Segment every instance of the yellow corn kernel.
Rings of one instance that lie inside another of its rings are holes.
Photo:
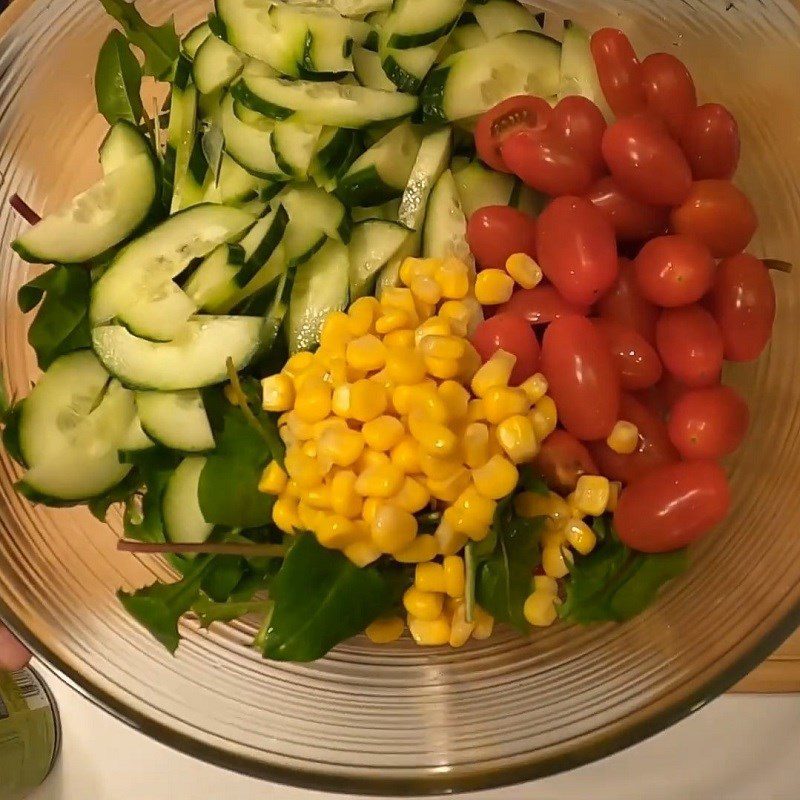
[[[621,482],[616,481],[609,481],[609,497],[606,506],[606,511],[611,512],[616,510],[617,505],[622,488]]]
[[[428,562],[438,554],[438,545],[436,540],[432,534],[422,534],[417,536],[413,542],[407,547],[393,554],[393,558],[400,563],[413,563]]]
[[[406,349],[413,349],[415,345],[415,331],[411,329],[400,329],[389,332],[384,336],[383,341],[387,349],[397,348]]]
[[[399,639],[404,631],[405,627],[405,622],[400,616],[391,616],[389,617],[382,617],[372,622],[365,630],[365,634],[372,643],[379,644],[387,644],[395,641]]]
[[[337,356],[328,360],[328,364],[326,378],[331,385],[335,388],[345,385],[349,381],[351,372],[348,368],[346,360],[344,356]]]
[[[523,613],[527,621],[532,625],[538,627],[546,627],[552,625],[557,619],[557,613],[554,595],[534,591],[526,600],[523,607]]]
[[[427,303],[415,295],[415,304],[417,312],[417,315],[420,325],[436,314],[436,304]]]
[[[568,521],[565,527],[565,535],[568,542],[572,548],[582,555],[587,555],[594,549],[597,540],[594,531],[582,519],[576,518]]]
[[[357,528],[352,520],[337,514],[326,514],[319,524],[315,531],[317,539],[324,547],[340,549],[359,540]]]
[[[360,432],[345,428],[328,428],[320,437],[317,443],[318,459],[323,468],[329,469],[334,465],[344,467],[354,464],[360,458],[365,446],[364,437]]]
[[[483,305],[497,305],[508,301],[511,297],[514,287],[514,281],[508,273],[503,270],[495,269],[485,269],[477,274],[474,292],[477,300]]]
[[[378,467],[382,467],[390,464],[390,459],[386,453],[369,448],[365,448],[364,452],[354,466],[357,474],[371,468]]]
[[[435,278],[441,288],[442,296],[447,299],[453,299],[458,300],[465,297],[469,290],[469,269],[467,265],[455,258],[448,258],[437,268]]]
[[[455,452],[458,442],[456,435],[451,430],[440,423],[430,421],[426,413],[414,410],[409,416],[408,421],[409,431],[419,444],[422,451],[434,456],[446,457]]]
[[[481,541],[488,535],[490,528],[490,523],[470,516],[470,514],[462,509],[451,506],[446,508],[443,514],[443,520],[453,529],[454,533],[461,534],[474,541]]]
[[[357,477],[353,470],[339,470],[333,477],[330,484],[330,507],[337,514],[350,518],[358,517],[362,512],[363,503],[362,498],[355,492],[355,485]]]
[[[472,470],[472,479],[477,490],[485,497],[495,500],[505,497],[513,492],[519,479],[519,472],[512,462],[502,456],[496,455],[491,458],[482,466]]]
[[[467,622],[466,617],[466,605],[461,601],[453,611],[451,619],[451,628],[449,640],[450,647],[461,647],[468,641],[475,627],[475,621]]]
[[[350,319],[346,313],[341,311],[334,311],[326,315],[320,330],[320,349],[324,348],[332,352],[338,352],[343,351],[347,344],[353,337]]]
[[[318,484],[320,485],[308,488],[303,499],[308,505],[321,510],[331,509],[332,505],[331,488],[329,484]]]
[[[304,441],[301,448],[304,453],[310,457],[316,459],[317,455],[317,446],[316,442],[312,440]]]
[[[525,394],[521,389],[504,386],[495,386],[488,389],[483,397],[485,411],[487,420],[491,423],[498,424],[512,416],[526,414],[529,409],[529,403]]]
[[[414,585],[421,591],[443,594],[446,590],[446,582],[445,569],[443,565],[436,562],[431,561],[424,563],[418,563],[415,569]]]
[[[375,321],[375,329],[376,333],[384,335],[397,331],[413,327],[416,323],[416,311],[413,317],[405,310],[397,308],[389,308]]]
[[[294,380],[301,374],[310,368],[314,361],[314,354],[308,351],[301,351],[289,357],[282,370],[282,372]]]
[[[505,453],[514,463],[519,464],[531,461],[537,454],[539,450],[539,444],[531,421],[529,417],[518,414],[507,418],[497,425],[495,432],[495,437]]]
[[[418,276],[433,277],[435,274],[438,262],[436,259],[424,258],[406,257],[400,266],[399,275],[401,281],[405,286],[410,286],[413,280]]]
[[[406,476],[400,489],[397,493],[390,498],[390,502],[400,508],[413,514],[419,512],[429,504],[431,496],[429,490],[418,480],[409,476]]]
[[[460,381],[466,385],[470,384],[474,376],[482,364],[481,358],[477,351],[471,343],[467,342],[465,353],[460,362],[460,369],[458,377]]]
[[[267,494],[278,495],[282,493],[285,489],[288,481],[288,477],[286,473],[276,461],[271,461],[265,468],[262,473],[258,486],[259,491]]]
[[[549,386],[548,381],[542,373],[535,373],[521,383],[519,388],[524,391],[530,403],[533,404],[539,400],[547,393]]]
[[[477,397],[484,398],[490,389],[497,387],[507,387],[516,362],[516,356],[499,348],[477,371],[472,378],[471,385],[473,394]]]
[[[287,495],[277,497],[272,507],[272,517],[273,521],[278,528],[285,533],[290,534],[296,529],[302,528],[302,523],[298,514],[298,503],[297,499]]]
[[[284,493],[292,497],[299,499],[305,495],[306,488],[297,483],[297,481],[290,479],[287,483],[286,488]]]
[[[470,317],[470,311],[466,304],[460,300],[446,300],[439,308],[438,315],[443,318],[447,319],[454,335],[465,337],[467,336]]]
[[[423,393],[436,393],[436,385],[433,380],[428,379],[414,384],[403,384],[396,386],[392,393],[391,402],[394,409],[398,415],[405,416],[411,412],[412,404]]]
[[[316,425],[319,423],[313,423],[302,420],[294,410],[284,415],[285,423],[295,441],[306,442],[315,438],[316,432]]]
[[[633,453],[637,448],[639,444],[639,432],[637,426],[630,422],[622,420],[618,420],[615,424],[611,432],[606,440],[608,447],[616,453],[627,455]]]
[[[437,282],[431,277],[422,275],[418,275],[411,280],[409,287],[414,297],[426,304],[435,305],[441,299],[442,293],[441,288]]]
[[[397,309],[405,311],[413,321],[412,326],[418,324],[414,297],[410,289],[405,287],[387,287],[383,291],[380,297],[380,304],[385,313],[387,310]]]
[[[322,482],[323,472],[317,460],[309,456],[305,453],[297,446],[293,446],[287,450],[284,461],[285,470],[292,479],[300,486],[306,488],[317,485]]]
[[[402,471],[407,474],[415,474],[421,472],[420,457],[420,450],[419,445],[413,437],[406,434],[392,449],[390,455],[390,460],[394,464]]]
[[[301,499],[298,502],[298,515],[304,528],[311,531],[316,532],[320,526],[328,516],[328,512],[314,508]]]
[[[484,404],[482,398],[473,398],[468,402],[468,406],[466,420],[468,423],[479,422],[485,422],[486,420]]]
[[[474,612],[475,626],[471,637],[476,640],[483,640],[487,639],[492,635],[494,622],[494,618],[479,606],[476,605]]]
[[[461,462],[456,458],[449,458],[434,456],[421,449],[418,454],[419,469],[427,478],[435,480],[444,480],[459,470],[462,466]]]
[[[422,591],[415,586],[410,586],[403,595],[403,604],[408,614],[420,620],[433,620],[439,617],[442,613],[444,605],[444,596],[440,593]]]
[[[453,554],[445,557],[443,561],[443,567],[445,579],[445,591],[448,596],[454,598],[459,598],[464,596],[465,588],[465,566],[463,558],[457,555]]]
[[[298,391],[294,407],[294,412],[301,421],[309,423],[316,423],[328,417],[331,412],[332,386],[321,378],[315,377],[304,382]]]
[[[490,525],[493,519],[497,504],[494,500],[483,496],[475,486],[468,486],[461,494],[453,504],[453,508],[462,511],[474,521],[477,525],[481,527]],[[470,533],[465,530],[464,533]]]
[[[383,464],[366,468],[356,479],[355,489],[358,494],[365,497],[388,498],[397,493],[403,484],[404,474],[394,465],[388,462]]]
[[[522,492],[514,498],[515,513],[522,517],[531,518],[541,516],[546,516],[562,524],[572,516],[572,511],[564,499],[554,492],[544,495],[534,492]]]
[[[469,540],[465,534],[455,531],[449,521],[443,517],[434,533],[434,536],[437,542],[440,554],[446,556],[454,555],[461,551]]]
[[[466,296],[462,301],[467,308],[469,315],[467,334],[471,338],[477,328],[484,320],[483,306],[472,296]]]
[[[466,419],[470,400],[470,395],[467,389],[457,381],[451,380],[444,380],[438,388],[438,394],[446,406],[448,419],[458,421]]]
[[[415,385],[421,383],[426,378],[426,369],[422,354],[413,349],[402,347],[392,347],[387,349],[386,362],[386,373],[390,380],[399,385]]]
[[[375,518],[378,509],[383,502],[380,498],[368,497],[363,502],[361,515],[363,520],[371,526]]]
[[[415,345],[419,346],[422,340],[430,336],[448,336],[452,335],[452,329],[448,320],[439,316],[434,316],[427,320],[418,327],[415,332]]]
[[[425,358],[433,358],[447,360],[458,360],[463,356],[466,348],[466,343],[464,339],[451,335],[441,335],[431,334],[425,336],[420,342],[419,347],[422,354]]]
[[[521,287],[527,289],[533,288],[541,282],[543,275],[541,268],[534,259],[524,253],[515,253],[508,257],[505,264],[505,268],[510,277]]]
[[[424,359],[427,373],[434,378],[441,380],[451,379],[459,376],[461,372],[461,362],[457,360],[427,356]]]
[[[531,420],[537,439],[541,442],[555,430],[558,421],[556,405],[552,398],[548,395],[545,395],[536,401],[530,415]]]
[[[542,566],[546,575],[556,579],[564,577],[569,573],[569,568],[571,561],[571,554],[560,545],[547,544],[543,547],[542,554]]]
[[[409,614],[407,621],[409,632],[417,645],[422,646],[440,646],[448,644],[450,636],[450,621],[448,615],[444,614],[432,620],[422,620]]]
[[[387,371],[384,366],[384,368],[374,373],[368,377],[369,380],[379,385],[383,390],[387,397],[387,402],[396,387],[394,382],[390,378]]]
[[[382,369],[386,362],[386,349],[382,341],[373,334],[366,334],[348,342],[346,349],[346,360],[348,365],[356,369],[368,372]]]
[[[292,380],[287,374],[279,373],[265,378],[261,381],[262,391],[262,406],[265,411],[279,412],[286,411],[292,408],[295,400],[295,388]]]
[[[365,567],[377,560],[383,554],[371,541],[359,539],[359,540],[345,546],[343,550],[346,557],[357,566],[361,568]]]
[[[364,379],[350,385],[349,417],[363,423],[372,420],[385,412],[388,403],[386,391],[374,382]]]
[[[545,575],[535,575],[533,578],[533,585],[535,593],[550,594],[554,596],[558,596],[559,589],[557,581],[552,577]]]
[[[352,336],[359,337],[369,333],[373,328],[374,323],[380,313],[381,309],[379,301],[375,297],[369,296],[365,296],[357,299],[351,304],[347,312],[349,319],[349,330]]]
[[[383,502],[378,505],[370,526],[372,541],[386,553],[396,553],[405,549],[413,542],[416,536],[418,527],[416,518],[411,514],[389,503]]]
[[[470,474],[467,469],[459,465],[457,468],[443,479],[427,478],[426,483],[427,488],[431,496],[441,501],[451,503],[455,501],[470,484]]]
[[[578,480],[574,494],[575,507],[584,515],[599,516],[606,510],[610,492],[609,481],[605,476],[581,475]]]
[[[391,450],[403,437],[406,429],[398,418],[386,415],[382,415],[362,425],[362,433],[366,444],[375,450],[383,452]]]

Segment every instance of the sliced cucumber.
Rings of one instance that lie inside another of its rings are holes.
[[[376,219],[369,219],[354,225],[349,247],[350,272],[349,277],[350,301],[370,293],[376,275],[395,255],[411,234],[408,228],[398,223]]]
[[[515,186],[515,180],[512,175],[496,172],[485,167],[477,160],[471,162],[461,169],[454,169],[453,173],[464,215],[468,218],[479,208],[492,205],[510,205]]]
[[[371,219],[383,220],[393,222],[397,222],[399,218],[399,213],[401,198],[396,198],[379,206],[363,207],[356,207],[351,210],[351,216],[354,223],[360,222]]]
[[[203,142],[204,134],[198,133],[194,138],[185,173],[177,185],[176,193],[172,196],[174,205],[173,212],[191,207],[201,202],[208,187],[213,183],[214,177],[212,169],[206,156]],[[217,158],[221,157],[222,152],[220,148]]]
[[[168,203],[172,213],[182,207],[182,196],[185,186],[185,180],[196,138],[197,110],[197,89],[191,81],[191,63],[179,58],[175,82],[173,82],[164,166],[165,191],[169,192]],[[184,82],[178,78],[185,70],[189,73]]]
[[[155,447],[156,443],[146,434],[142,427],[138,417],[134,417],[133,421],[125,433],[123,434],[118,443],[118,448],[121,453],[136,452],[148,449]]]
[[[327,190],[332,190],[338,177],[343,174],[362,151],[359,134],[355,131],[344,128],[325,127],[322,132],[318,141],[316,151],[309,166],[308,172],[318,186]]]
[[[485,43],[487,40],[487,36],[479,25],[475,22],[463,25],[459,24],[450,35],[449,42],[453,49],[453,52],[470,49]]]
[[[283,238],[287,228],[289,217],[283,205],[279,205],[261,218],[250,232],[258,231],[258,239],[254,240],[250,238],[250,234],[242,240],[242,246],[246,257],[244,263],[235,276],[235,282],[240,287],[245,287],[261,268],[269,259]]]
[[[550,200],[547,196],[534,190],[518,181],[511,196],[510,204],[520,210],[533,216],[538,216]]]
[[[405,189],[399,209],[399,222],[413,231],[421,228],[425,217],[426,204],[432,188],[449,163],[451,151],[452,136],[449,126],[429,134],[423,139]]]
[[[484,4],[474,5],[473,12],[478,24],[488,39],[495,39],[504,34],[520,31],[542,31],[542,26],[535,16],[525,7],[513,0],[489,0]]]
[[[169,541],[177,543],[204,543],[214,530],[214,525],[206,522],[200,506],[198,494],[200,478],[207,459],[197,456],[184,458],[169,478],[162,499],[162,514],[165,532]]]
[[[325,243],[325,239],[329,238],[347,242],[349,238],[349,220],[344,207],[337,198],[320,189],[309,186],[303,186],[290,189],[282,197],[282,202],[289,216],[289,221],[284,238],[285,254],[290,267],[301,263],[309,258]]]
[[[517,94],[534,94],[546,97],[554,95],[558,89],[560,78],[560,44],[555,40],[537,32],[517,32],[503,35],[482,45],[452,55],[429,74],[421,98],[424,119],[445,121],[471,118],[484,112],[502,100]]]
[[[142,429],[155,441],[170,449],[186,452],[202,452],[211,450],[216,446],[201,394],[196,388],[177,392],[140,391],[135,393],[136,406]]]
[[[401,265],[406,258],[419,256],[422,236],[420,231],[414,231],[408,237],[391,259],[379,272],[375,284],[375,296],[379,298],[385,288],[400,286],[399,274]]]
[[[235,48],[215,36],[211,35],[206,38],[197,51],[193,63],[193,79],[198,91],[203,94],[209,94],[230,84],[242,71],[244,64],[242,56]]]
[[[558,90],[558,98],[574,95],[580,95],[593,101],[601,111],[608,122],[613,121],[614,116],[606,100],[598,79],[594,61],[589,47],[590,35],[585,29],[570,20],[565,20],[561,56],[561,78]]]
[[[142,155],[148,155],[153,159],[153,152],[147,140],[138,127],[129,121],[122,119],[114,123],[110,128],[99,149],[99,158],[104,175],[108,175],[137,156]]]
[[[274,128],[274,121],[265,117],[261,117],[258,126],[241,121],[234,112],[234,99],[229,93],[222,101],[221,120],[226,153],[244,169],[256,176],[272,181],[288,180],[288,176],[279,167],[271,146],[271,135]]]
[[[287,270],[287,263],[286,252],[283,242],[276,249],[270,258],[259,270],[246,286],[238,290],[224,302],[213,309],[215,313],[227,313],[232,309],[241,308],[245,301],[262,292],[269,293],[273,287]]]
[[[245,203],[260,197],[263,190],[270,189],[278,184],[273,184],[265,179],[254,176],[242,167],[232,158],[228,154],[223,153],[216,181],[211,182],[207,188],[204,198],[206,202],[218,202],[223,204],[234,205]],[[274,191],[278,192],[279,187]]]
[[[369,88],[393,92],[397,87],[388,77],[381,64],[381,58],[377,53],[362,47],[355,46],[353,53],[353,61],[355,74],[360,84]]]
[[[430,44],[448,34],[456,24],[464,6],[464,0],[401,0],[395,0],[386,25],[388,36],[387,46],[391,48],[404,49],[415,48]]]
[[[192,28],[183,38],[181,42],[181,51],[189,60],[193,60],[199,48],[208,37],[212,35],[209,23],[206,21]]]
[[[189,278],[183,288],[197,308],[214,313],[234,295],[239,287],[235,278],[245,263],[245,253],[240,245],[221,244],[208,255]]]
[[[315,152],[316,146],[322,131],[322,127],[318,125],[311,125],[291,118],[276,123],[271,134],[270,143],[275,159],[281,171],[298,180],[304,180],[307,176],[309,167]]]
[[[462,209],[455,180],[450,170],[446,170],[440,177],[433,189],[428,200],[423,236],[423,253],[424,257],[441,258],[454,257],[467,264],[475,264],[466,237],[466,218]]]
[[[386,11],[391,7],[391,0],[300,0],[295,4],[312,8],[331,8],[343,16],[355,18],[360,18],[372,13]]]
[[[258,317],[202,316],[190,319],[183,327],[179,337],[167,343],[149,341],[135,336],[122,325],[105,325],[94,328],[92,332],[93,347],[102,364],[124,384],[132,388],[168,391],[197,388],[222,382],[227,376],[226,360],[231,357],[236,371],[243,369],[257,353],[262,320]]]
[[[402,194],[414,165],[420,146],[420,133],[407,121],[393,129],[355,161],[338,182],[337,194],[347,206],[369,206],[378,204]]]
[[[348,248],[341,242],[329,238],[317,253],[297,268],[289,304],[288,333],[289,348],[292,353],[314,347],[319,341],[319,330],[325,318],[331,311],[344,309],[347,304],[349,263]]]
[[[382,58],[382,68],[393,85],[401,91],[409,93],[416,93],[420,88],[426,76],[436,60],[448,37],[443,37],[430,44],[411,49],[380,48],[379,52]]]

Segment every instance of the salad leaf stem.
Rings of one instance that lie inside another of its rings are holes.
[[[281,558],[286,555],[287,547],[281,544],[267,543],[257,543],[247,544],[235,542],[174,543],[170,542],[143,542],[132,540],[122,539],[117,542],[117,550],[123,552],[160,554],[164,553],[181,554],[194,554],[235,555],[247,557],[260,557]]]
[[[34,225],[42,219],[40,215],[33,210],[18,194],[13,194],[9,200],[9,204],[15,212],[31,225]]]

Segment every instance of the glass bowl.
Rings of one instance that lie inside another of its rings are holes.
[[[3,455],[0,474],[0,613],[30,646],[90,698],[141,731],[202,759],[258,776],[319,789],[376,793],[431,793],[482,788],[541,776],[601,757],[663,729],[728,688],[776,647],[800,622],[800,406],[799,267],[793,275],[775,274],[779,312],[773,342],[759,362],[732,370],[727,378],[748,396],[754,425],[730,466],[735,503],[727,523],[693,550],[691,572],[672,584],[650,610],[626,624],[543,629],[525,641],[506,631],[457,651],[420,649],[407,642],[378,648],[357,637],[314,665],[264,662],[248,645],[254,629],[244,622],[202,630],[191,620],[182,625],[183,643],[174,659],[122,611],[113,594],[118,587],[132,588],[170,574],[164,561],[115,552],[120,517],[112,512],[110,529],[83,511],[32,507],[12,490],[20,470]],[[608,23],[626,29],[641,53],[667,49],[687,61],[703,97],[728,104],[738,117],[743,131],[743,164],[736,179],[755,201],[762,224],[753,252],[800,263],[800,99],[791,82],[800,72],[800,17],[795,6],[783,0],[622,0],[588,3],[578,0],[548,6],[593,28]],[[96,149],[106,127],[95,109],[92,81],[98,47],[111,25],[97,0],[41,0],[22,12],[16,0],[15,22],[0,43],[0,357],[11,390],[21,394],[38,373],[15,300],[16,289],[34,274],[7,247],[24,224],[8,208],[8,197],[16,191],[36,210],[49,211],[100,175]],[[182,31],[209,11],[209,3],[142,1],[144,14],[160,21],[171,8]]]

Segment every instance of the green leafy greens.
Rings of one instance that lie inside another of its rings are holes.
[[[144,113],[141,97],[142,70],[125,36],[119,31],[113,30],[108,36],[99,53],[95,76],[95,90],[98,110],[111,125],[123,118],[137,125],[142,120]]]

